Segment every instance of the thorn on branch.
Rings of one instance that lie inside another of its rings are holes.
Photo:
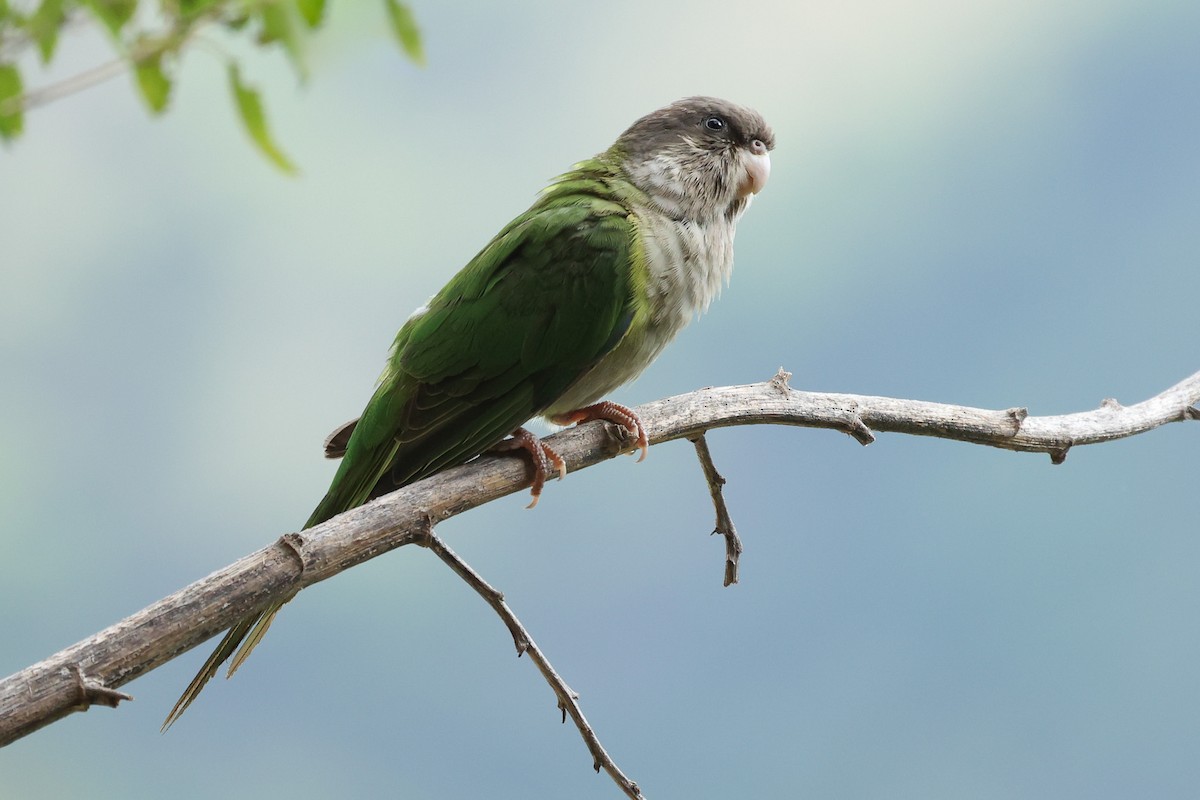
[[[1124,408],[1120,402],[1113,398],[1105,398],[1101,403],[1100,407],[1107,410],[1118,411]]]
[[[788,372],[781,366],[773,377],[769,380],[769,385],[781,393],[786,394],[790,388],[789,383],[792,373]]]
[[[1006,413],[1015,425],[1011,435],[1015,436],[1020,432],[1023,422],[1028,416],[1028,410],[1024,406],[1007,409]]]
[[[1070,445],[1059,448],[1055,448],[1048,451],[1053,465],[1060,465],[1065,462]]]
[[[1184,421],[1191,420],[1200,420],[1200,408],[1190,405],[1185,407],[1182,414],[1182,418]]]
[[[704,433],[690,440],[694,445],[709,488],[716,515],[716,522],[712,535],[720,534],[725,538],[726,546],[725,572],[723,585],[727,587],[738,582],[738,564],[743,547],[727,508],[723,495],[723,487],[727,481],[716,470]]]
[[[93,705],[101,705],[116,708],[121,701],[130,701],[134,699],[132,695],[109,688],[100,681],[85,675],[78,664],[73,664],[69,666],[70,673],[74,676],[79,694],[78,709],[85,712]]]

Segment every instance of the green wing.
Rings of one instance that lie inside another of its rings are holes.
[[[345,454],[330,489],[308,522],[309,527],[366,501],[480,454],[549,406],[620,340],[635,313],[630,289],[634,230],[626,214],[599,213],[591,203],[533,209],[503,231],[431,301],[428,310],[408,322],[398,335],[387,371],[345,446]]]
[[[340,427],[327,442],[327,453],[345,453],[329,490],[304,527],[311,527],[380,495],[478,455],[548,407],[622,339],[636,311],[632,288],[636,232],[626,210],[611,201],[576,195],[567,203],[562,196],[549,196],[509,225],[431,300],[427,311],[409,320],[400,331],[380,384],[357,423]],[[168,715],[162,730],[173,724],[231,655],[230,675],[245,661],[289,596],[231,627]]]

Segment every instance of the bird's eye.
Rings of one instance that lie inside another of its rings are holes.
[[[715,115],[710,115],[704,121],[704,126],[711,131],[720,131],[726,128],[726,122],[722,117]]]

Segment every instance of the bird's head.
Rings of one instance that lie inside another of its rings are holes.
[[[663,212],[675,218],[702,221],[722,216],[732,222],[744,211],[751,198],[765,186],[770,172],[770,151],[774,146],[774,134],[761,115],[750,109],[721,99],[701,96],[682,99],[637,120],[618,138],[611,151],[632,183],[648,195]]]

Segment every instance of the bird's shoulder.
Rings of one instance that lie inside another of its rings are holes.
[[[502,228],[429,304],[429,312],[447,312],[466,303],[523,305],[556,286],[563,278],[580,280],[590,285],[613,282],[636,257],[638,229],[633,208],[636,202],[634,191],[615,170],[598,160],[581,163],[551,183],[530,207]]]
[[[627,326],[635,272],[640,256],[635,222],[612,172],[579,165],[549,187],[528,210],[509,222],[401,331],[394,349],[395,368],[425,382],[440,382],[465,371],[487,373],[553,363],[589,363],[609,347],[614,336]]]

